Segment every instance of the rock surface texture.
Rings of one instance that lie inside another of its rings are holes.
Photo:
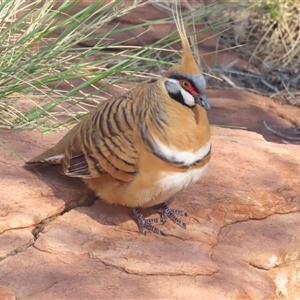
[[[105,204],[101,200],[85,201],[90,192],[80,181],[60,175],[57,167],[38,167],[34,170],[24,169],[22,160],[1,147],[0,170],[1,174],[0,183],[1,194],[0,205],[0,299],[185,299],[295,299],[300,298],[300,149],[295,145],[281,145],[267,142],[258,134],[245,131],[212,127],[213,141],[213,155],[209,172],[201,181],[175,197],[172,207],[186,210],[188,229],[184,230],[169,221],[164,225],[158,225],[168,235],[164,237],[149,233],[146,237],[140,234],[129,209]],[[63,134],[43,135],[36,132],[16,132],[0,130],[1,139],[27,160],[54,144]]]

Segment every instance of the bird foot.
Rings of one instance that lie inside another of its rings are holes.
[[[149,219],[145,219],[141,212],[137,209],[135,208],[133,209],[132,209],[134,216],[134,217],[138,223],[139,229],[142,234],[146,235],[147,231],[148,230],[161,235],[165,236],[165,234],[159,229],[153,225],[152,224],[154,223],[163,222],[162,218]]]
[[[141,212],[137,209],[136,208],[132,209],[135,218],[138,224],[140,232],[145,235],[146,235],[147,231],[148,230],[161,235],[165,236],[164,232],[159,229],[152,224],[161,222],[163,224],[167,221],[168,217],[170,219],[176,224],[185,229],[187,228],[186,223],[185,223],[179,219],[176,215],[187,216],[187,214],[185,211],[176,209],[169,208],[165,203],[163,203],[152,207],[151,208],[157,211],[161,214],[161,218],[145,219]]]
[[[174,223],[185,229],[187,228],[186,223],[185,223],[179,219],[176,215],[187,216],[187,214],[185,211],[176,209],[169,208],[166,203],[163,203],[152,207],[152,209],[154,209],[161,213],[161,218],[160,218],[163,224],[167,221],[167,218],[171,219]]]

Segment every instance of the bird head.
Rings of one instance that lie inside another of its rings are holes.
[[[175,100],[191,108],[198,104],[208,111],[210,109],[210,105],[205,95],[206,81],[194,59],[188,40],[186,36],[183,23],[178,16],[174,19],[180,36],[183,52],[181,64],[178,64],[171,67],[164,75],[166,79],[165,84],[166,89],[170,97]]]

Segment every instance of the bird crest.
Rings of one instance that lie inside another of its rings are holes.
[[[182,48],[182,59],[181,64],[177,64],[171,67],[164,75],[168,77],[172,72],[180,72],[186,74],[197,74],[201,73],[201,72],[195,60],[191,50],[190,44],[187,37],[184,25],[182,15],[181,17],[181,13],[178,12],[177,4],[173,13],[173,15],[174,19],[181,42]]]

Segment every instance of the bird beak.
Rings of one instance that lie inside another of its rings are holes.
[[[200,105],[206,110],[210,110],[210,105],[204,93],[202,93],[198,94],[195,98],[195,102]]]

